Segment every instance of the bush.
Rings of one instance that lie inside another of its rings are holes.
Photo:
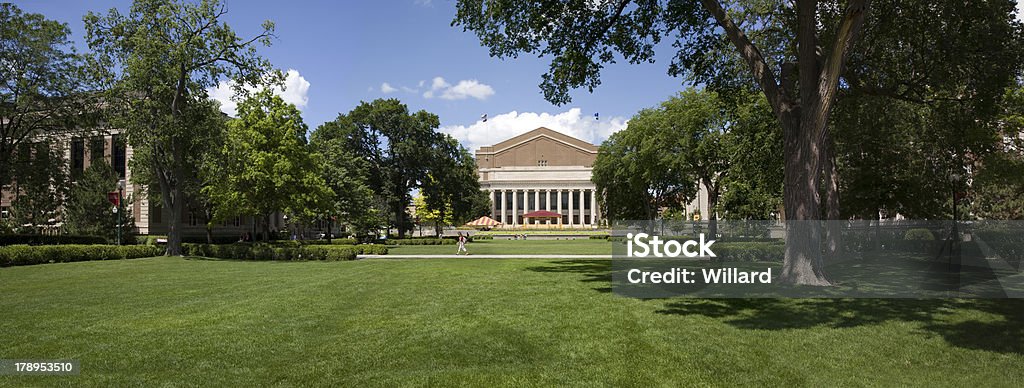
[[[60,263],[86,261],[131,259],[158,256],[164,254],[164,249],[159,247],[140,245],[128,245],[124,246],[110,245],[48,245],[40,246],[18,245],[0,247],[0,266],[27,265],[50,263]]]
[[[913,241],[934,241],[935,239],[934,235],[929,229],[921,228],[914,228],[906,231],[904,235],[904,240]]]
[[[607,235],[592,235],[588,237],[590,238],[588,239],[595,240],[609,240],[611,236]]]
[[[399,245],[452,245],[456,244],[456,240],[453,238],[445,238],[441,239],[433,238],[410,238],[406,239],[400,239],[388,240],[388,244]]]
[[[191,256],[198,256],[238,260],[275,261],[306,261],[310,260],[333,261],[354,260],[358,254],[388,254],[387,246],[372,244],[356,245],[296,244],[276,242],[274,243],[241,243],[220,245],[214,244],[183,244],[183,254]]]
[[[785,253],[785,245],[781,243],[757,242],[729,242],[727,243],[716,243],[711,248],[718,256],[714,259],[720,261],[741,262],[762,261],[774,261],[779,262],[783,261]]]
[[[493,240],[494,236],[492,235],[473,235],[471,236],[470,237],[470,241],[487,240]]]
[[[4,246],[9,245],[52,245],[75,244],[106,244],[107,242],[105,238],[98,236],[70,235],[44,235],[22,234],[13,234],[9,235],[0,235],[0,245]]]

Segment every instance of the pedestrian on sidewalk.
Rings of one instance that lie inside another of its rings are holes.
[[[467,255],[469,255],[468,251],[465,246],[468,239],[467,238],[463,233],[459,232],[457,238],[457,242],[458,246],[457,255],[463,252]]]

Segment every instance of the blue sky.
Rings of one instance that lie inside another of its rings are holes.
[[[475,35],[450,26],[455,10],[454,1],[397,0],[358,2],[246,1],[228,0],[227,22],[242,36],[257,34],[263,19],[275,21],[277,38],[271,47],[260,48],[260,52],[278,68],[291,71],[284,97],[300,107],[311,129],[355,107],[359,102],[384,97],[398,98],[413,110],[424,109],[439,115],[443,132],[451,133],[470,149],[499,141],[542,125],[594,142],[600,142],[614,131],[624,128],[626,120],[640,109],[654,105],[683,88],[683,80],[666,75],[670,50],[667,44],[655,64],[632,65],[625,63],[610,65],[603,74],[601,86],[592,94],[584,90],[574,91],[572,103],[559,107],[544,101],[538,86],[550,60],[529,56],[504,60],[490,57]],[[126,12],[131,1],[21,1],[16,4],[26,12],[35,12],[69,24],[76,42],[83,46],[84,29],[81,17],[88,11],[104,12],[112,6]],[[488,113],[488,123],[480,123],[480,114]],[[226,92],[213,94],[226,101]],[[593,119],[594,112],[600,113],[600,120]]]
[[[311,129],[355,107],[359,102],[384,97],[398,98],[414,110],[424,109],[440,116],[441,131],[452,134],[472,151],[542,125],[597,144],[611,133],[625,128],[626,120],[642,108],[651,107],[685,87],[683,80],[665,74],[673,52],[666,42],[657,49],[656,63],[633,65],[624,62],[607,66],[602,75],[602,83],[592,94],[583,89],[572,92],[573,102],[561,107],[545,102],[537,86],[551,59],[528,56],[504,60],[490,57],[475,35],[449,25],[455,13],[454,0],[392,0],[355,2],[251,1],[227,0],[229,24],[243,37],[258,33],[261,22],[268,19],[275,22],[277,38],[272,46],[259,49],[277,68],[289,71],[288,88],[282,94],[286,100],[299,106]],[[104,12],[112,6],[126,12],[131,1],[16,1],[25,12],[36,12],[69,24],[77,42],[82,43],[84,32],[82,17],[89,10]],[[225,89],[212,91],[214,96],[230,105]],[[480,122],[480,114],[488,114],[488,123]],[[594,112],[600,113],[600,120],[593,119]]]

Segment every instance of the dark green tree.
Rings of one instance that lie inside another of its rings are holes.
[[[232,216],[247,215],[261,218],[264,238],[269,239],[270,217],[277,211],[301,219],[312,219],[330,209],[330,200],[334,195],[324,180],[320,170],[324,164],[320,154],[314,153],[305,138],[307,128],[298,109],[294,105],[286,103],[267,88],[243,100],[238,106],[238,118],[229,122],[223,151],[224,175],[204,190],[216,206],[215,220],[222,220]]]
[[[426,178],[423,182],[421,189],[427,211],[438,212],[437,220],[450,220],[453,225],[460,225],[489,213],[490,207],[490,199],[480,188],[475,158],[453,138],[446,134],[437,134],[428,164],[429,170]],[[444,222],[434,222],[436,236],[441,236]]]
[[[116,191],[119,179],[116,172],[104,160],[100,159],[91,164],[74,184],[70,190],[64,210],[64,228],[67,233],[77,235],[99,236],[104,237],[109,241],[114,241],[117,235],[118,215],[114,211],[114,206],[108,199],[108,193]],[[132,213],[132,198],[125,198],[120,207],[124,211],[121,215],[122,225],[122,241],[129,240],[135,229]]]
[[[387,206],[391,217],[390,224],[398,230],[398,237],[402,238],[413,227],[405,208],[411,203],[411,190],[421,187],[427,176],[437,136],[435,131],[440,123],[436,115],[422,110],[411,114],[407,107],[396,99],[378,99],[369,103],[364,102],[338,120],[340,124],[352,127],[346,133],[346,146],[368,163],[368,185]]]
[[[337,221],[347,225],[356,235],[365,235],[374,233],[386,224],[387,209],[377,205],[374,195],[368,184],[368,176],[369,166],[367,161],[357,156],[347,143],[351,131],[355,129],[346,116],[339,116],[337,119],[323,124],[312,133],[310,143],[312,149],[320,155],[324,163],[321,170],[326,184],[333,191],[332,206],[320,216],[328,225],[328,231],[332,231]]]
[[[60,219],[60,209],[64,202],[68,192],[70,182],[67,165],[61,148],[53,146],[52,141],[40,141],[33,143],[22,143],[19,147],[12,176],[13,180],[10,191],[14,196],[11,205],[8,219],[12,229],[20,233],[39,233],[46,225],[53,225],[55,221]]]
[[[97,53],[98,62],[116,67],[114,86],[106,95],[112,125],[126,130],[128,142],[134,150],[131,166],[134,172],[148,171],[136,183],[147,185],[154,182],[164,209],[168,209],[172,214],[182,214],[188,202],[186,190],[198,163],[195,156],[200,155],[208,140],[202,124],[207,117],[207,90],[225,77],[236,81],[235,85],[241,90],[247,85],[258,85],[267,82],[268,62],[256,54],[255,47],[259,43],[270,45],[274,23],[265,22],[260,33],[248,40],[238,37],[224,20],[228,8],[216,0],[202,0],[197,3],[174,0],[135,0],[126,15],[113,8],[104,15],[89,12],[84,18],[89,46]],[[181,221],[179,217],[169,217],[167,255],[181,255]]]
[[[14,4],[3,2],[0,6],[0,84],[0,184],[7,184],[11,181],[15,155],[21,145],[36,142],[57,132],[68,132],[80,127],[88,127],[95,122],[94,109],[87,108],[92,102],[92,95],[84,93],[95,85],[86,61],[76,53],[69,38],[70,30],[66,24],[47,19],[41,14],[24,13]]]

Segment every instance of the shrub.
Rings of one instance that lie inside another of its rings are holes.
[[[143,245],[127,245],[123,246],[111,245],[48,245],[40,246],[18,245],[0,247],[0,266],[27,265],[50,263],[60,263],[86,261],[131,259],[158,256],[164,253],[163,248]]]
[[[785,245],[781,243],[757,242],[729,242],[727,243],[716,243],[711,248],[717,255],[716,260],[723,261],[739,262],[762,261],[775,261],[779,262],[783,261],[785,253]]]
[[[107,242],[105,238],[98,236],[70,235],[44,235],[22,234],[12,234],[8,235],[0,235],[0,245],[51,245],[74,244],[106,244]]]
[[[441,239],[433,238],[411,238],[407,239],[400,239],[388,240],[388,244],[399,245],[452,245],[456,244],[456,240],[453,238],[445,238]]]
[[[273,243],[241,243],[220,245],[214,244],[183,244],[183,253],[190,256],[199,256],[238,260],[277,261],[305,261],[310,260],[331,261],[354,260],[358,254],[387,254],[387,246],[372,244],[356,245],[298,244],[275,242]]]
[[[588,237],[590,238],[588,239],[595,240],[609,240],[611,236],[607,235],[592,235]]]
[[[904,235],[904,240],[917,241],[934,241],[935,237],[929,229],[923,228],[914,228],[906,231]]]
[[[492,235],[473,235],[470,237],[470,241],[487,240],[493,240],[494,236]]]

